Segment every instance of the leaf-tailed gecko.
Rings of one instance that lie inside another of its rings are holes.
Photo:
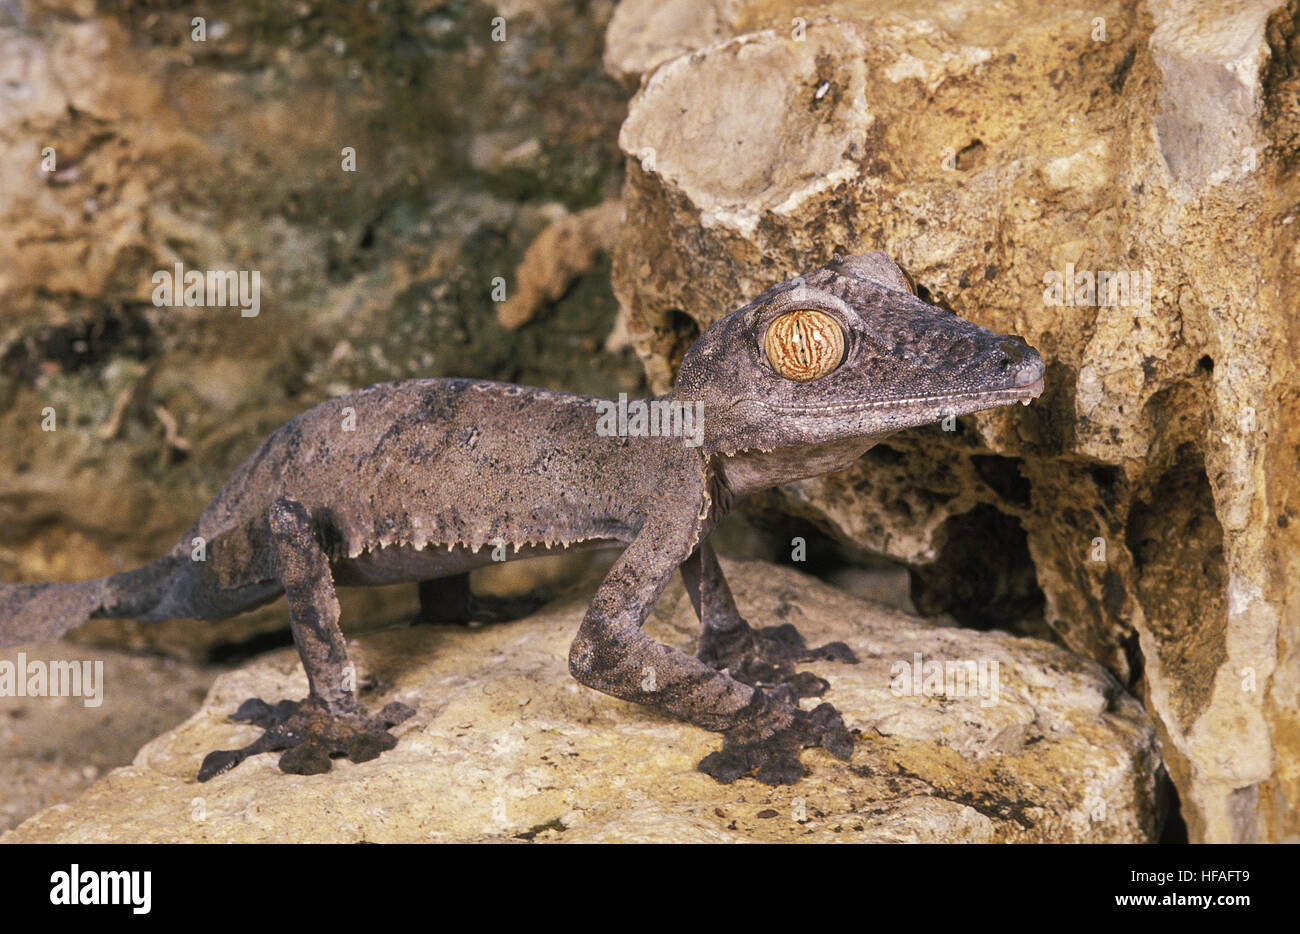
[[[857,661],[843,642],[810,649],[791,625],[754,630],[739,613],[709,542],[710,533],[736,502],[755,491],[846,467],[888,433],[1033,398],[1044,388],[1041,356],[1019,339],[995,333],[917,299],[902,271],[883,253],[837,257],[817,270],[774,286],[707,328],[684,355],[673,392],[652,401],[700,415],[697,435],[674,428],[650,435],[609,429],[608,402],[587,396],[469,379],[416,379],[376,385],[321,403],[273,432],[242,464],[169,554],[141,568],[86,582],[0,584],[0,646],[50,639],[94,617],[223,619],[286,595],[292,632],[310,684],[305,701],[246,701],[233,717],[265,728],[263,736],[242,750],[210,752],[199,769],[200,782],[226,771],[256,752],[280,750],[283,771],[308,775],[329,770],[331,755],[366,761],[397,744],[389,729],[414,712],[395,702],[371,717],[359,702],[339,620],[335,587],[430,581],[486,565],[502,544],[509,560],[568,550],[616,547],[623,550],[596,592],[569,651],[568,668],[577,681],[617,698],[646,704],[723,735],[723,744],[697,767],[723,783],[751,773],[765,784],[794,783],[803,773],[798,751],[816,745],[848,761],[854,741],[831,703],[804,711],[799,700],[824,693],[828,684],[794,665],[815,658]],[[678,568],[703,628],[694,656],[651,639],[640,628]],[[206,541],[206,561],[191,560],[195,538]]]

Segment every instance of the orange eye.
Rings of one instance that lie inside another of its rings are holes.
[[[780,375],[791,380],[802,382],[818,379],[832,372],[840,364],[844,350],[844,335],[837,321],[829,315],[812,309],[798,309],[775,318],[768,326],[765,339],[765,351],[770,362]]]

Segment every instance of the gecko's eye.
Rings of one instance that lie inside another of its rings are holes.
[[[804,382],[821,378],[836,369],[842,360],[844,349],[844,334],[838,322],[828,314],[810,309],[798,309],[786,313],[774,319],[767,328],[764,348],[769,361],[781,376],[795,381]]]

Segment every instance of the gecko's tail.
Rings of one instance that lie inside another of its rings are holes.
[[[140,568],[88,581],[64,583],[32,583],[0,584],[0,648],[51,640],[95,617],[124,617],[148,620],[160,620],[186,614],[173,607],[172,592],[180,559],[169,555]]]

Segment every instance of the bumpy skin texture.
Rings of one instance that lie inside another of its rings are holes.
[[[812,658],[857,661],[842,642],[810,650],[791,626],[753,631],[739,613],[707,538],[736,500],[759,489],[845,467],[891,431],[1035,397],[1042,389],[1043,361],[1024,342],[984,329],[914,298],[901,271],[883,253],[846,257],[771,289],[705,331],[685,356],[675,391],[658,401],[703,404],[703,442],[692,446],[679,437],[606,436],[597,431],[600,399],[485,381],[430,379],[381,384],[323,403],[276,430],[240,467],[169,555],[139,570],[81,583],[0,585],[0,646],[48,639],[94,616],[222,619],[287,594],[292,629],[311,689],[302,703],[249,701],[236,715],[268,731],[244,750],[212,752],[200,768],[204,781],[260,751],[287,749],[280,766],[290,772],[324,771],[332,755],[369,759],[397,742],[387,729],[410,715],[410,709],[393,703],[372,719],[359,706],[338,618],[334,586],[428,581],[460,574],[502,555],[509,560],[561,549],[624,548],[595,595],[570,651],[569,669],[580,682],[616,697],[653,706],[724,736],[724,746],[699,766],[723,783],[751,773],[767,783],[792,783],[803,773],[797,752],[814,744],[848,760],[853,740],[830,703],[804,712],[797,701],[826,691],[826,683],[793,667]],[[768,324],[792,310],[813,310],[832,317],[844,333],[844,352],[838,367],[816,380],[797,382],[779,374],[763,350]],[[640,628],[678,567],[704,628],[695,656],[651,640]],[[190,560],[195,538],[206,542],[206,561]]]

